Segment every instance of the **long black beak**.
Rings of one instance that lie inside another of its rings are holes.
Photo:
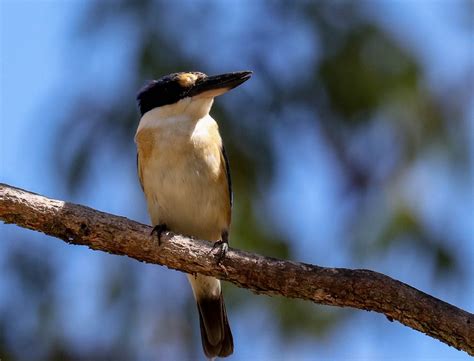
[[[251,78],[252,72],[250,71],[243,71],[239,72],[235,72],[222,74],[208,77],[198,80],[194,85],[188,92],[188,96],[195,96],[205,92],[210,92],[215,91],[215,95],[219,95],[224,93],[238,86],[246,81]]]

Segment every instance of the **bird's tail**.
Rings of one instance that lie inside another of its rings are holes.
[[[207,357],[212,358],[217,356],[224,357],[231,355],[233,351],[233,337],[230,329],[223,297],[222,292],[218,298],[202,298],[197,300],[197,303],[199,314],[202,344],[204,351]]]
[[[224,300],[220,288],[220,281],[214,278],[198,275],[195,279],[192,275],[190,278],[197,304],[199,315],[202,344],[205,355],[209,358],[230,356],[233,352],[233,339],[227,316]],[[202,292],[207,288],[213,289],[219,292]]]

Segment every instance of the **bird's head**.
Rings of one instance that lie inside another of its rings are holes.
[[[201,99],[208,99],[211,104],[212,99],[238,86],[250,78],[252,73],[251,71],[242,71],[210,76],[200,72],[180,72],[164,76],[145,85],[138,93],[137,98],[139,108],[142,115],[151,110],[160,107],[177,103],[186,98]]]

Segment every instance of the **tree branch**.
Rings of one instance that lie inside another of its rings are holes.
[[[0,183],[0,218],[6,223],[12,223],[59,238],[70,244],[85,245],[92,249],[120,255],[126,255],[140,261],[162,265],[188,273],[199,273],[216,277],[260,294],[277,295],[308,300],[321,304],[344,307],[350,307],[382,313],[390,320],[396,320],[403,324],[428,335],[469,354],[474,356],[474,315],[433,297],[401,282],[379,273],[368,270],[354,270],[339,268],[327,268],[266,257],[230,248],[220,267],[211,253],[212,247],[210,242],[196,240],[166,232],[161,247],[154,237],[150,236],[151,227],[117,216],[97,211],[88,207],[51,199]]]

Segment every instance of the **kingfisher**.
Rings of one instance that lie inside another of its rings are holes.
[[[215,98],[242,84],[251,77],[252,71],[242,71],[211,76],[198,72],[179,72],[164,76],[145,85],[136,96],[141,117],[136,134],[138,176],[146,199],[148,211],[155,232],[159,241],[161,233],[168,230],[180,234],[211,242],[220,247],[220,257],[224,256],[227,249],[233,199],[229,164],[217,123],[209,114]],[[187,274],[198,309],[203,351],[208,358],[225,357],[233,353],[233,339],[222,294],[221,284],[218,279],[200,274]]]

